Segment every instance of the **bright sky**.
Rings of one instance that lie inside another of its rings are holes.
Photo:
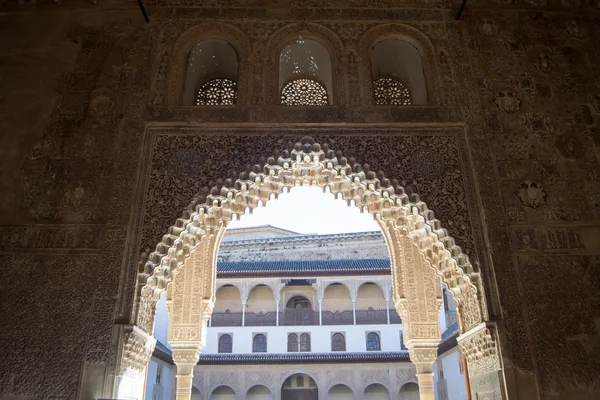
[[[361,214],[357,207],[349,207],[344,200],[336,200],[332,194],[323,193],[321,188],[303,186],[292,188],[290,193],[280,194],[278,199],[269,201],[265,207],[255,209],[252,215],[245,215],[238,221],[234,221],[227,226],[233,228],[251,227],[263,225],[270,225],[304,234],[321,234],[344,233],[371,231],[378,231],[379,227],[369,214]]]

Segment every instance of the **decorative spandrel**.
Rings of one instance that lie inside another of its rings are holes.
[[[410,90],[405,83],[397,79],[384,77],[376,79],[373,84],[375,104],[380,105],[394,105],[407,106],[412,104],[412,98]]]
[[[286,105],[296,105],[311,106],[328,105],[328,96],[325,87],[320,83],[314,80],[308,79],[297,79],[286,84],[281,91],[281,104]]]
[[[236,104],[237,96],[237,91],[236,82],[232,80],[223,78],[216,78],[208,81],[201,85],[197,93],[196,101],[196,105],[200,106],[209,105],[232,105]]]

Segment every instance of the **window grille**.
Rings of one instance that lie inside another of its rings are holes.
[[[236,104],[237,94],[236,82],[223,78],[216,78],[208,81],[201,85],[197,93],[196,101],[196,105],[232,105]]]
[[[412,97],[409,88],[400,80],[393,78],[384,77],[374,80],[373,85],[375,104],[380,105],[397,105],[406,106],[412,104]]]
[[[281,104],[286,105],[298,105],[311,106],[328,105],[328,98],[326,89],[322,84],[314,80],[308,79],[297,79],[290,82],[284,86],[281,92]]]

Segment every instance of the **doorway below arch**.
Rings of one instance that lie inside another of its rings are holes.
[[[318,389],[315,381],[309,376],[305,374],[299,373],[289,376],[283,383],[281,391],[281,400],[318,400]]]

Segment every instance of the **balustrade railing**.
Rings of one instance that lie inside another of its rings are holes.
[[[242,312],[213,312],[211,315],[210,326],[220,326],[222,327],[227,326],[242,326]]]
[[[293,309],[287,309],[283,311],[283,320],[280,315],[280,325],[319,325],[319,312],[311,309],[305,308]]]
[[[277,318],[277,312],[273,311],[274,312],[267,312],[263,313],[261,312],[257,313],[253,312],[246,312],[245,319],[245,326],[276,326]]]
[[[319,325],[321,320],[322,325],[354,325],[354,316],[352,310],[338,311],[322,311],[320,319],[319,316],[319,311],[310,309],[286,309],[283,311],[279,312],[279,319],[276,311],[268,312],[244,312],[226,312],[213,312],[211,316],[210,326],[216,327],[237,326],[276,326],[278,321],[280,326],[308,325]],[[368,310],[356,310],[356,325],[377,324],[387,324],[387,309],[370,309]],[[390,324],[400,324],[401,320],[395,309],[389,309],[389,320]]]
[[[348,310],[346,311],[334,311],[336,312],[328,311],[322,311],[322,325],[353,325],[354,321],[353,316],[353,310]]]
[[[387,324],[387,309],[369,309],[367,310],[356,310],[356,324],[360,325],[361,324]]]

